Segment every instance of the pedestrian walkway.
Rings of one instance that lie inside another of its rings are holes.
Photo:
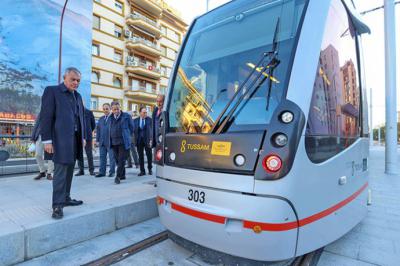
[[[384,174],[384,160],[385,152],[384,147],[373,146],[370,150],[369,168],[370,172],[370,188],[372,191],[372,205],[368,207],[368,215],[362,222],[342,238],[324,248],[318,266],[347,266],[385,265],[396,266],[400,265],[400,175],[388,175]],[[397,173],[400,173],[400,164],[398,164],[399,169]]]
[[[51,219],[51,213],[52,183],[45,179],[35,181],[31,178],[35,175],[4,178],[0,178],[0,265],[7,265],[42,255],[121,228],[158,216],[155,200],[156,190],[154,186],[155,176],[137,177],[137,169],[127,169],[127,179],[119,185],[114,185],[114,179],[108,177],[96,178],[92,176],[86,176],[74,177],[72,188],[72,198],[83,200],[84,204],[80,206],[64,208],[64,218],[58,221]]]

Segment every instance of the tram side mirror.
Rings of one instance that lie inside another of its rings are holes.
[[[2,150],[0,152],[0,162],[2,162],[8,160],[10,157],[10,155],[8,151]]]

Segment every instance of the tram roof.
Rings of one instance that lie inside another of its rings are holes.
[[[352,0],[342,0],[349,14],[354,26],[359,34],[370,33],[371,33],[371,31],[369,27],[363,20],[360,14],[355,8]],[[197,17],[195,18],[197,19],[214,10],[210,10],[204,14]],[[232,1],[236,0],[232,0],[218,7],[217,9],[223,6],[228,4]]]

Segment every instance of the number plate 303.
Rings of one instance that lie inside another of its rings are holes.
[[[191,201],[199,203],[204,203],[206,198],[205,193],[204,191],[200,191],[192,189],[189,189],[188,194],[188,200]]]

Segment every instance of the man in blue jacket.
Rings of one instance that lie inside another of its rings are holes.
[[[100,118],[97,124],[96,137],[96,141],[100,151],[100,167],[99,172],[95,177],[101,177],[105,176],[106,172],[107,158],[107,154],[108,152],[110,168],[109,173],[109,177],[113,177],[115,172],[115,161],[113,153],[110,142],[110,127],[111,107],[109,103],[106,103],[102,105],[104,115]]]
[[[141,107],[140,110],[139,117],[134,120],[134,134],[136,138],[137,152],[138,150],[140,169],[140,173],[137,175],[140,176],[146,175],[144,165],[144,149],[146,153],[148,170],[149,175],[152,175],[152,138],[153,140],[152,131],[153,133],[152,126],[152,119],[147,116],[147,111],[145,107]]]
[[[96,126],[95,118],[94,117],[93,112],[85,108],[84,111],[85,124],[84,133],[85,131],[86,146],[84,147],[87,158],[89,170],[90,175],[95,175],[94,171],[93,152],[93,132]],[[84,161],[83,156],[78,162],[79,170],[75,175],[75,176],[79,176],[84,175]]]
[[[112,114],[110,124],[110,141],[111,145],[117,165],[117,174],[115,179],[115,183],[119,184],[121,179],[122,180],[126,179],[125,172],[125,165],[126,161],[131,145],[131,136],[133,132],[133,125],[132,120],[130,115],[121,111],[120,105],[118,101],[113,101],[111,104]]]
[[[53,212],[52,217],[60,220],[63,216],[63,207],[81,205],[83,201],[71,199],[70,194],[74,167],[76,159],[82,158],[83,154],[83,148],[86,144],[84,138],[84,109],[81,96],[77,91],[81,78],[81,74],[78,69],[71,67],[66,69],[63,82],[57,86],[50,86],[45,88],[42,98],[41,111],[41,135],[45,148],[47,160],[51,154],[55,167],[53,182],[53,193],[52,202]]]

